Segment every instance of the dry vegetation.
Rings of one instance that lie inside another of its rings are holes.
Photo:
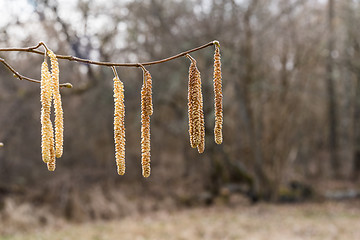
[[[287,205],[275,205],[261,204],[253,206],[244,206],[232,208],[228,207],[221,207],[201,208],[179,211],[168,212],[164,211],[129,217],[116,221],[81,224],[59,224],[50,228],[34,230],[28,233],[21,233],[0,237],[1,240],[38,240],[47,239],[58,240],[85,239],[94,240],[127,239],[131,240],[138,239],[190,239],[194,240],[201,239],[223,239],[272,240],[311,240],[335,239],[340,240],[360,239],[360,202],[334,203]]]

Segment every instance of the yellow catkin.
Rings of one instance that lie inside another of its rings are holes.
[[[144,77],[143,84],[141,92],[141,124],[142,122],[141,131],[141,140],[142,162],[142,173],[144,177],[149,177],[151,172],[150,163],[150,116],[153,112],[152,99],[152,82],[150,73],[142,66],[141,66],[144,72]]]
[[[124,93],[124,85],[118,77],[113,78],[114,84],[114,132],[115,150],[115,154],[117,169],[119,175],[124,175],[125,173],[125,127],[124,120],[125,116]]]
[[[42,154],[42,158],[45,163],[49,162],[50,160],[51,129],[49,127],[49,122],[51,125],[50,113],[51,115],[52,86],[51,88],[51,76],[48,68],[48,64],[44,60],[41,67],[41,92],[40,96],[41,104],[41,140]]]
[[[223,107],[222,80],[221,71],[220,50],[220,44],[217,42],[215,42],[214,64],[213,83],[214,81],[214,92],[215,98],[214,96],[215,118],[215,124],[214,131],[215,141],[217,144],[221,144],[223,140],[222,132],[223,120]]]
[[[54,100],[55,116],[55,154],[57,158],[61,158],[63,151],[63,130],[64,132],[63,123],[63,112],[60,92],[59,85],[59,67],[57,58],[55,54],[50,50],[48,52],[48,56],[50,57],[51,65],[51,73],[53,88],[53,96]]]
[[[189,127],[190,143],[193,148],[197,147],[199,153],[204,152],[205,146],[205,126],[203,110],[203,100],[201,86],[201,76],[199,71],[196,65],[196,60],[189,55],[187,55],[191,62],[189,70],[188,95],[188,105]]]
[[[189,128],[190,144],[192,148],[196,148],[197,146],[196,142],[195,144],[194,124],[194,119],[193,115],[194,109],[194,94],[195,90],[194,89],[196,81],[196,65],[192,62],[191,62],[189,70],[189,74],[188,91],[188,110]]]

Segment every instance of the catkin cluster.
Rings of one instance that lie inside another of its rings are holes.
[[[49,171],[54,171],[56,166],[56,158],[60,158],[62,156],[63,148],[63,113],[60,93],[59,88],[59,68],[57,58],[55,54],[51,50],[47,50],[47,54],[50,58],[51,64],[51,73],[50,73],[47,62],[45,60],[42,64],[41,71],[41,131],[42,139],[41,143],[42,149],[42,156],[43,160],[47,165]],[[55,121],[55,140],[54,137],[54,130],[52,122],[50,117],[51,111],[52,99],[54,103]]]
[[[51,50],[47,50],[47,55],[50,59],[51,65],[51,73],[46,60],[42,63],[41,70],[41,134],[42,158],[50,171],[54,171],[56,166],[56,158],[60,158],[63,153],[63,112],[60,92],[59,87],[59,67],[56,55]],[[188,110],[189,126],[190,144],[192,148],[197,148],[199,153],[203,153],[205,148],[205,123],[203,109],[203,105],[202,86],[200,72],[196,65],[196,60],[186,53],[186,57],[191,61],[189,69],[188,86]],[[151,172],[150,163],[150,117],[153,113],[152,94],[152,78],[149,71],[147,71],[143,65],[139,64],[143,71],[143,83],[141,91],[141,136],[142,176],[149,177]],[[113,70],[115,74],[113,81],[114,87],[113,91],[114,101],[114,133],[115,153],[118,175],[125,175],[125,121],[124,85],[117,75],[114,65]],[[213,75],[214,93],[215,120],[214,133],[216,143],[221,144],[223,140],[222,132],[223,120],[223,103],[221,67],[220,54],[220,42],[214,41],[215,48],[214,59],[214,71]],[[53,125],[50,117],[52,101],[54,105],[55,120]]]
[[[223,116],[223,106],[222,101],[223,97],[222,90],[222,84],[221,67],[220,54],[220,50],[219,43],[217,42],[215,43],[214,64],[213,82],[214,84],[214,95],[215,95],[214,99],[215,105],[214,103],[215,111],[215,124],[214,131],[215,141],[217,144],[221,144],[223,140],[222,134]]]
[[[114,84],[114,134],[115,150],[115,154],[117,169],[119,175],[124,175],[125,173],[125,125],[124,120],[125,116],[124,93],[124,86],[121,80],[116,75],[113,80]]]
[[[203,100],[201,86],[201,78],[200,73],[196,65],[196,60],[189,55],[187,55],[191,62],[189,70],[188,93],[188,109],[189,127],[190,143],[192,148],[197,148],[199,153],[203,153],[205,146],[205,129],[203,109]]]
[[[141,140],[142,162],[142,173],[144,177],[149,177],[151,169],[150,166],[150,117],[153,113],[152,96],[152,81],[151,77],[150,72],[146,70],[143,66],[141,66],[143,70],[143,84],[141,92],[141,124],[142,122],[141,131]]]

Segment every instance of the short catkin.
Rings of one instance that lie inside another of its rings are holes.
[[[141,65],[143,72],[143,84],[141,92],[141,124],[142,122],[141,131],[141,140],[142,162],[142,175],[145,177],[149,177],[151,172],[150,163],[150,117],[153,113],[152,96],[152,81],[151,76],[149,71],[148,71]]]
[[[41,142],[42,154],[42,158],[45,163],[48,163],[50,160],[51,134],[52,134],[49,124],[51,125],[51,121],[50,117],[51,111],[52,89],[51,80],[51,75],[49,71],[47,61],[43,61],[41,68],[41,82],[40,86],[41,90],[40,96],[41,106]]]
[[[219,42],[215,41],[214,66],[213,80],[214,86],[214,94],[215,120],[215,124],[214,131],[215,141],[217,144],[221,144],[223,140],[222,130],[223,122],[223,107],[222,80],[221,71],[220,50],[220,46]]]
[[[50,50],[47,51],[49,58],[50,56],[51,66],[51,75],[53,87],[53,94],[55,113],[55,154],[57,158],[61,158],[63,151],[63,130],[64,132],[63,123],[63,113],[62,104],[59,86],[59,67],[57,58],[55,54]]]
[[[203,110],[203,100],[201,86],[201,76],[199,71],[196,65],[196,60],[188,54],[186,55],[191,62],[189,69],[188,95],[188,109],[189,127],[190,143],[193,148],[197,147],[199,153],[203,153],[205,148],[205,126]]]
[[[125,124],[124,120],[125,116],[124,91],[124,86],[121,80],[116,75],[113,80],[114,84],[114,134],[115,150],[115,154],[117,169],[119,175],[124,175],[125,173]]]

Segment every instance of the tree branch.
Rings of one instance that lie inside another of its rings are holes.
[[[89,64],[107,66],[112,67],[110,66],[131,67],[140,67],[140,65],[146,66],[147,65],[151,65],[163,63],[184,56],[189,53],[197,51],[210,46],[218,43],[219,42],[215,40],[215,41],[210,42],[201,46],[178,54],[167,58],[155,61],[140,63],[124,63],[108,62],[104,62],[85,59],[80,58],[69,55],[56,55],[57,58],[61,59],[65,59],[71,61],[75,61]],[[34,53],[44,55],[45,53],[36,49],[41,45],[46,46],[43,42],[40,42],[39,44],[33,47],[23,48],[0,48],[0,52],[3,51],[21,51]]]
[[[215,40],[201,46],[197,47],[167,58],[155,61],[140,63],[127,63],[105,62],[97,61],[75,57],[70,55],[56,55],[57,58],[89,64],[105,66],[114,67],[138,67],[158,64],[170,61],[188,54],[202,49],[210,46],[220,44]],[[27,52],[44,55],[46,53],[36,49],[42,46],[47,50],[49,50],[44,42],[41,42],[35,46],[31,47],[23,48],[0,48],[0,52],[14,51],[19,52]],[[0,62],[6,66],[19,80],[26,80],[31,82],[40,83],[40,81],[24,76],[19,73],[9,64],[2,58],[0,58]],[[69,83],[60,84],[60,87],[65,87],[70,88],[73,86]]]

